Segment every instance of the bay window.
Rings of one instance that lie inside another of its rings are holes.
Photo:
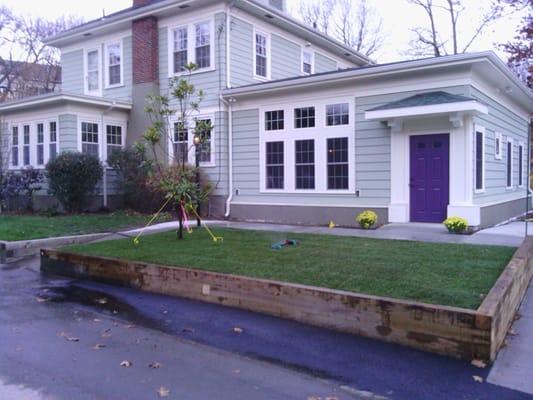
[[[23,165],[25,166],[29,166],[30,164],[30,125],[24,125],[23,128]]]
[[[37,165],[42,166],[40,165],[44,165],[44,124],[42,123],[38,123],[37,126]]]
[[[99,154],[98,125],[99,124],[87,122],[81,122],[81,141],[82,145],[81,149],[82,153],[93,155],[98,157]]]
[[[11,165],[16,168],[19,164],[19,130],[18,126],[13,126],[12,128],[12,132],[11,153]]]
[[[122,149],[123,145],[123,139],[122,126],[116,125],[112,125],[108,124],[106,127],[106,142],[107,148],[106,146],[107,156],[108,160],[113,153],[118,151]]]
[[[54,120],[49,123],[49,158],[50,160],[54,159],[57,155],[57,124]]]

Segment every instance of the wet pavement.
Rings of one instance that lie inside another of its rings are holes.
[[[9,266],[0,266],[0,399],[157,399],[169,389],[168,399],[373,399],[533,399],[533,396],[485,382],[490,369],[479,369],[467,363],[398,346],[312,327],[289,321],[235,309],[96,283],[40,275],[36,259]],[[484,383],[476,383],[472,376],[482,377]],[[124,361],[132,362],[130,367],[119,366]]]

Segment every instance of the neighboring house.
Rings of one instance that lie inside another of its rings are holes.
[[[61,91],[61,67],[57,65],[48,65],[16,61],[0,60],[0,102],[9,101],[55,92]]]
[[[528,123],[533,107],[533,95],[493,52],[435,58],[373,66],[369,59],[287,16],[284,1],[136,0],[133,7],[57,35],[47,43],[61,49],[63,73],[62,92],[0,105],[4,136],[10,142],[11,168],[15,170],[28,165],[43,167],[47,160],[59,151],[75,150],[97,154],[104,162],[113,148],[128,146],[140,138],[149,123],[143,109],[147,94],[168,92],[168,79],[179,74],[185,61],[194,61],[201,67],[190,79],[207,94],[197,119],[210,119],[215,127],[201,154],[200,166],[214,186],[209,208],[211,215],[238,219],[325,225],[330,219],[341,225],[355,225],[355,215],[368,208],[378,212],[381,222],[440,222],[451,215],[464,216],[472,226],[487,226],[523,213],[526,207],[528,163]],[[185,143],[192,145],[192,134],[176,131],[173,122],[169,128],[172,140],[164,144],[170,160]],[[101,191],[106,202],[120,197],[106,179]],[[194,164],[194,150],[187,157]]]

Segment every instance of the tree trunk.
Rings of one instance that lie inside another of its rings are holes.
[[[177,236],[179,240],[183,239],[183,219],[184,217],[182,213],[182,210],[181,206],[177,206],[176,208],[177,216],[178,214],[179,228],[178,227]]]

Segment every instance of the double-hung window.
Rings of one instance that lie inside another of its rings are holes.
[[[312,51],[304,49],[302,52],[302,72],[307,75],[309,75],[313,73],[313,61],[314,55]]]
[[[278,141],[276,142],[266,142],[266,189],[284,189],[284,141]]]
[[[199,145],[199,150],[198,154],[200,163],[211,163],[213,155],[212,152],[212,146],[213,140],[212,133],[213,135],[212,128],[211,129],[199,132],[202,139],[202,141]],[[207,126],[211,126],[211,119],[202,119],[197,121]]]
[[[195,25],[195,62],[199,69],[203,69],[211,67],[211,22],[202,22]]]
[[[185,67],[188,63],[188,30],[186,26],[178,28],[173,31],[174,46],[173,57],[174,73],[180,73],[184,71]]]
[[[348,138],[344,137],[340,138],[327,138],[327,184],[328,190],[347,190],[349,187],[349,170],[348,147]]]
[[[37,165],[42,166],[40,165],[44,165],[44,124],[42,123],[38,123],[37,126]]]
[[[268,63],[268,49],[269,43],[268,36],[262,33],[256,32],[255,35],[255,76],[262,78],[268,79],[269,72]]]
[[[86,55],[86,91],[89,93],[95,93],[100,91],[100,53],[98,49],[89,50]]]
[[[518,186],[521,187],[523,186],[524,177],[523,174],[524,154],[524,148],[523,144],[519,144],[518,149]]]
[[[501,133],[495,133],[495,159],[501,160],[502,158],[502,137]]]
[[[189,144],[188,139],[188,130],[179,123],[174,123],[173,147],[174,155],[174,161],[180,164],[188,162]]]
[[[86,122],[81,122],[81,133],[82,149],[82,153],[89,154],[96,156],[99,155],[98,124],[94,123]]]
[[[120,42],[109,44],[106,46],[107,74],[107,86],[111,87],[116,86],[122,85],[122,47]]]
[[[284,110],[274,110],[265,112],[265,130],[267,131],[284,130]]]
[[[512,188],[513,186],[513,144],[512,139],[508,139],[506,145],[506,185],[508,189]]]
[[[106,147],[108,161],[111,155],[115,152],[119,151],[123,146],[123,139],[122,126],[118,125],[114,125],[108,124],[106,127],[106,141],[107,149]]]
[[[315,189],[315,151],[314,140],[310,139],[311,140],[296,140],[295,145],[296,189]]]
[[[30,125],[24,125],[23,128],[23,165],[25,166],[29,166],[30,164]]]
[[[339,104],[331,104],[326,106],[326,125],[330,126],[349,125],[349,103],[341,103]]]
[[[478,191],[482,191],[484,188],[484,153],[485,141],[484,135],[485,133],[483,128],[479,128],[475,130],[475,185],[475,189]]]
[[[49,123],[49,159],[54,159],[57,155],[57,123],[56,121],[52,121],[50,122]]]
[[[315,107],[307,107],[303,108],[297,108],[294,110],[295,116],[295,128],[308,128],[315,127]]]
[[[16,168],[19,164],[19,130],[18,126],[13,126],[12,128],[12,132],[11,153],[11,165]]]

